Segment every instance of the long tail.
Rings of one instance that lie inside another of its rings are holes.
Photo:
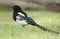
[[[38,24],[34,25],[41,29],[45,31],[52,32],[58,34],[60,34],[60,33],[47,28],[39,25]]]

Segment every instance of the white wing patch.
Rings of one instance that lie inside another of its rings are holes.
[[[19,12],[17,13],[20,15],[25,16],[23,13]]]
[[[25,21],[27,20],[20,20],[16,19],[16,22],[21,25],[24,26],[22,25],[26,25],[29,24]]]
[[[20,19],[20,16],[16,16],[17,19]]]

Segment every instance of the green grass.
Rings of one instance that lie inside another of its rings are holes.
[[[40,29],[31,25],[29,25],[24,28],[22,27],[13,20],[12,15],[13,14],[12,11],[8,11],[4,10],[6,11],[0,11],[0,39],[60,39],[60,35],[57,35],[51,32],[47,32]],[[58,12],[53,12],[46,10],[26,10],[26,13],[31,17],[39,24],[43,26],[51,29],[56,31],[60,32],[60,13]]]

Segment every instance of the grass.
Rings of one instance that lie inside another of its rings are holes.
[[[29,25],[24,28],[22,27],[14,21],[13,22],[12,15],[13,14],[12,11],[7,10],[9,11],[6,10],[2,11],[1,9],[0,14],[0,39],[60,39],[60,35],[57,35],[51,32],[47,32],[40,29],[31,25]],[[26,13],[35,20],[38,24],[43,25],[43,26],[51,29],[56,31],[60,32],[60,13],[58,12],[53,12],[46,10],[26,10]]]

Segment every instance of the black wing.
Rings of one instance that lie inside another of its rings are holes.
[[[27,16],[27,14],[23,11],[20,12],[25,15],[26,18]]]
[[[29,24],[33,25],[38,24],[30,17],[25,17],[25,19],[28,23]]]

